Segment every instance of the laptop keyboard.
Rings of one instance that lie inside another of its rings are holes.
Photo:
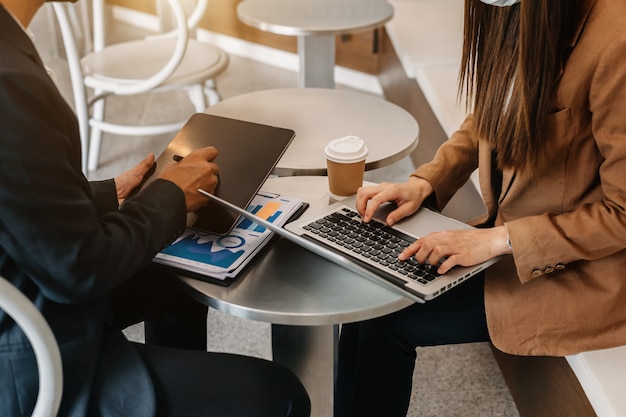
[[[436,271],[436,267],[429,264],[419,264],[413,256],[405,261],[398,260],[398,255],[416,239],[378,221],[373,220],[368,223],[363,222],[356,211],[345,206],[330,214],[309,223],[303,227],[313,238],[339,250],[344,253],[363,262],[381,272],[406,280],[410,280],[425,285],[429,284],[440,276]]]

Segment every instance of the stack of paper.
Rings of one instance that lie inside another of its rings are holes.
[[[155,256],[154,262],[215,279],[219,281],[225,281],[236,276],[237,274],[271,238],[273,232],[246,219],[241,219],[231,232],[225,235],[212,234],[189,229],[173,243]],[[248,211],[275,224],[282,226],[299,210],[303,203],[298,199],[263,193],[258,193],[247,208]]]

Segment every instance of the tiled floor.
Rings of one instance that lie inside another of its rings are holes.
[[[420,349],[415,371],[413,394],[408,417],[515,417],[519,416],[494,359],[486,343],[426,348]],[[211,309],[208,318],[208,350],[233,352],[266,358],[270,357],[269,341],[270,329],[269,324],[241,319]],[[265,65],[240,57],[232,56],[228,70],[217,79],[218,87],[223,99],[254,90],[296,86],[298,76],[292,72]],[[142,137],[131,138],[108,135],[104,140],[99,170],[89,174],[90,179],[108,178],[134,165],[149,151],[158,155],[171,139],[171,134],[154,138]],[[123,98],[107,107],[113,117],[144,122],[172,118],[179,114],[190,114],[193,110],[184,95],[163,95],[156,97]],[[45,9],[37,17],[31,28],[36,36],[37,44],[46,63],[56,74],[59,87],[67,99],[72,101],[65,61],[54,54],[50,28]],[[369,181],[395,180],[403,181],[413,168],[411,161],[407,158],[389,167],[366,173]],[[141,326],[129,329],[128,334],[131,338],[141,338]],[[122,27],[124,36],[133,31],[133,28]]]

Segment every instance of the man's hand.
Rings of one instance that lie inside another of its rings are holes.
[[[193,151],[178,162],[178,163],[167,166],[160,174],[159,178],[171,181],[181,188],[184,193],[186,206],[188,212],[192,212],[209,203],[209,199],[196,190],[202,189],[211,193],[215,191],[219,181],[218,175],[219,171],[219,166],[212,161],[218,156],[218,152],[214,147],[210,146]]]
[[[114,180],[116,188],[118,202],[120,205],[142,181],[146,174],[155,163],[155,159],[154,154],[150,153],[137,165],[133,168],[115,177]]]

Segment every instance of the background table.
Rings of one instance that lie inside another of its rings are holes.
[[[187,292],[196,299],[219,310],[239,317],[272,323],[272,352],[274,361],[284,364],[295,372],[304,384],[311,397],[314,417],[332,417],[334,381],[334,371],[338,334],[338,324],[364,320],[390,313],[410,305],[412,301],[324,259],[284,239],[275,237],[270,243],[230,286],[225,287],[181,276]],[[326,177],[284,177],[269,179],[263,187],[265,191],[303,199],[311,205],[311,209],[329,204],[333,201],[329,193]]]
[[[294,36],[298,36],[298,50],[300,62],[299,87],[313,87],[334,88],[335,42],[335,35],[369,30],[380,26],[393,17],[393,7],[384,0],[245,0],[237,6],[237,17],[244,23],[261,30],[277,34]]]
[[[419,128],[413,116],[399,106],[372,95],[344,90],[292,88],[265,90],[235,96],[224,100],[208,108],[205,113],[291,129],[296,132],[296,137],[276,166],[274,174],[281,176],[306,175],[326,175],[326,161],[322,150],[330,140],[347,135],[355,135],[363,138],[369,150],[365,170],[380,168],[398,161],[412,152],[417,147]]]

